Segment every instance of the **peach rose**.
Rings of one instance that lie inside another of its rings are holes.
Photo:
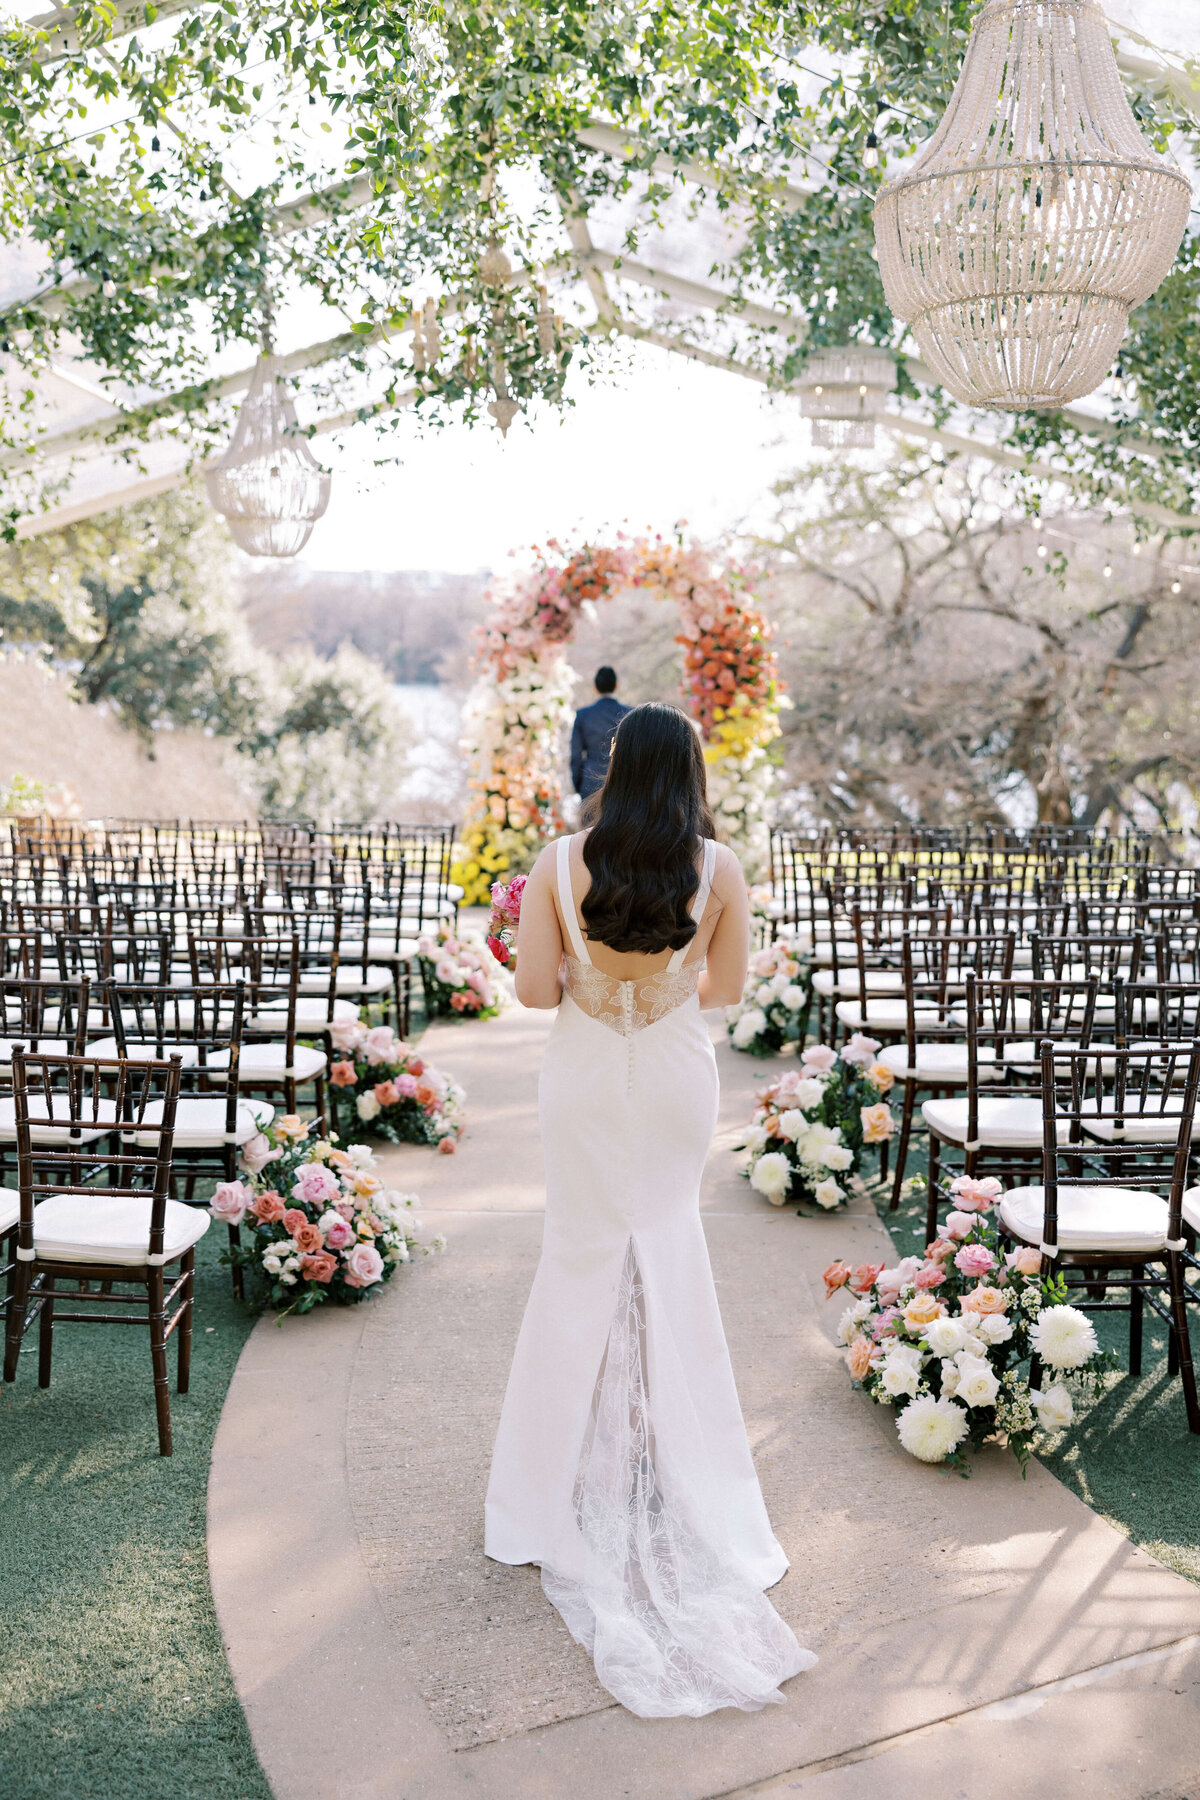
[[[895,1080],[894,1072],[883,1062],[874,1062],[867,1071],[867,1077],[876,1088],[882,1093],[888,1092],[893,1085]]]
[[[939,1263],[930,1262],[918,1270],[914,1278],[915,1285],[918,1290],[926,1291],[934,1289],[943,1283],[946,1278],[945,1272]]]
[[[351,1061],[339,1061],[332,1064],[330,1071],[330,1080],[333,1086],[341,1088],[355,1085],[357,1078],[354,1065]]]
[[[305,1254],[315,1254],[322,1250],[324,1242],[321,1231],[316,1224],[306,1222],[292,1232],[293,1237],[298,1249]]]
[[[1042,1259],[1040,1249],[1033,1246],[1020,1246],[1006,1254],[1006,1263],[1010,1270],[1027,1275],[1035,1275],[1039,1273]]]
[[[851,1276],[850,1266],[845,1261],[835,1261],[824,1270],[822,1278],[826,1288],[827,1298],[849,1283]]]
[[[281,1115],[274,1121],[274,1127],[277,1135],[297,1139],[301,1139],[307,1135],[309,1128],[308,1124],[298,1115]]]
[[[926,1258],[930,1261],[943,1262],[952,1255],[955,1249],[954,1241],[938,1238],[926,1246]]]
[[[887,1103],[880,1102],[870,1106],[862,1107],[860,1111],[864,1144],[875,1144],[885,1142],[892,1136],[894,1128],[893,1118]]]
[[[986,1284],[981,1284],[962,1295],[962,1308],[983,1315],[1005,1312],[1010,1297],[997,1287]]]
[[[415,1098],[421,1106],[428,1107],[436,1102],[436,1090],[428,1081],[419,1081],[416,1090]]]
[[[396,1104],[399,1097],[397,1089],[394,1082],[389,1079],[375,1085],[372,1091],[382,1108]]]
[[[849,1280],[849,1285],[853,1291],[861,1295],[867,1294],[874,1285],[876,1279],[885,1265],[880,1263],[865,1263],[857,1266]]]
[[[301,1227],[308,1223],[306,1214],[297,1207],[290,1207],[285,1210],[282,1216],[282,1222],[286,1230],[294,1236]]]
[[[322,1250],[303,1255],[300,1262],[300,1273],[305,1280],[329,1283],[336,1268],[336,1258]]]
[[[354,1166],[350,1157],[346,1152],[336,1149],[330,1149],[327,1156],[328,1163],[340,1169],[349,1169]]]
[[[443,1154],[455,1154],[458,1146],[454,1136],[448,1135],[442,1138],[439,1142],[438,1147],[439,1152]]]
[[[916,1294],[905,1307],[903,1313],[904,1322],[909,1331],[918,1333],[936,1318],[943,1315],[945,1308],[931,1292],[924,1291]]]
[[[262,1223],[275,1223],[283,1219],[285,1211],[283,1199],[275,1190],[269,1190],[257,1196],[252,1204],[251,1209]]]
[[[852,1378],[861,1382],[869,1371],[875,1347],[868,1338],[860,1335],[853,1339],[846,1352],[846,1363]]]

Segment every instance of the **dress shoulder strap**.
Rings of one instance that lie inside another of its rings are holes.
[[[715,864],[716,845],[713,839],[704,839],[704,856],[700,883],[690,909],[690,915],[696,924],[700,924],[710,894]],[[674,971],[681,967],[690,945],[685,945],[674,952],[667,966],[668,971]]]
[[[558,840],[556,856],[560,909],[570,942],[572,955],[584,964],[590,964],[590,958],[579,926],[572,888],[570,870],[570,852],[571,838],[565,837]]]

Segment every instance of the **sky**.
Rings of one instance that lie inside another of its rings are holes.
[[[576,405],[559,414],[544,409],[530,425],[518,418],[505,440],[490,423],[431,430],[404,418],[395,437],[381,440],[363,426],[319,443],[320,458],[334,469],[331,501],[300,559],[323,570],[433,569],[464,571],[502,568],[509,552],[540,542],[625,526],[635,532],[669,530],[682,519],[704,539],[770,515],[769,485],[812,454],[796,398],[770,398],[756,382],[641,344],[621,352],[615,371],[593,387],[580,377],[570,390]],[[371,467],[381,450],[404,457],[400,466]]]

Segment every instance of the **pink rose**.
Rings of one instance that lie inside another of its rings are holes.
[[[252,1175],[257,1173],[280,1153],[272,1148],[268,1139],[262,1132],[257,1132],[241,1146],[240,1155],[243,1166]]]
[[[397,1040],[390,1026],[377,1026],[368,1031],[364,1041],[367,1062],[373,1066],[395,1059]]]
[[[952,1211],[947,1216],[942,1228],[943,1232],[949,1237],[955,1239],[961,1239],[968,1235],[974,1228],[977,1222],[974,1215],[959,1211]]]
[[[984,1211],[991,1207],[1004,1191],[1000,1181],[995,1178],[978,1179],[961,1175],[951,1182],[950,1191],[961,1210],[968,1212]]]
[[[921,1266],[921,1259],[911,1256],[902,1259],[895,1268],[881,1270],[876,1282],[876,1293],[885,1306],[890,1306],[898,1299],[901,1288],[914,1281],[917,1272]]]
[[[418,1057],[410,1057],[407,1061],[407,1067],[409,1072],[415,1077],[419,1077],[424,1073],[426,1065],[423,1060]]]
[[[286,1208],[282,1216],[282,1222],[286,1230],[294,1236],[298,1229],[308,1223],[306,1214],[297,1207]]]
[[[867,1321],[868,1327],[872,1329],[877,1340],[886,1335],[895,1335],[895,1322],[900,1316],[900,1308],[890,1305],[882,1310],[873,1321]]]
[[[417,1091],[418,1084],[415,1076],[406,1072],[396,1077],[394,1083],[397,1095],[399,1099],[413,1098]]]
[[[218,1183],[209,1206],[213,1217],[231,1226],[240,1225],[252,1200],[251,1190],[239,1180]]]
[[[295,1179],[291,1192],[293,1199],[305,1205],[322,1206],[339,1198],[341,1190],[336,1176],[322,1163],[308,1163],[300,1166],[295,1173]]]
[[[376,1085],[372,1090],[375,1097],[382,1107],[395,1105],[399,1097],[395,1083],[389,1079]]]
[[[935,1288],[943,1283],[946,1278],[945,1272],[939,1263],[931,1262],[918,1270],[914,1279],[917,1290],[927,1290]]]
[[[926,1246],[926,1258],[930,1261],[942,1263],[953,1253],[955,1246],[953,1241],[939,1237]]]
[[[330,1071],[330,1080],[332,1085],[336,1087],[350,1087],[355,1085],[357,1078],[354,1063],[345,1059],[332,1064]]]
[[[326,1283],[330,1281],[337,1266],[335,1258],[323,1250],[301,1256],[300,1273],[305,1280]]]
[[[1008,1305],[1010,1296],[996,1286],[982,1284],[962,1295],[962,1309],[982,1315],[994,1315],[1004,1312]]]
[[[355,1235],[353,1227],[344,1217],[331,1218],[325,1228],[325,1243],[334,1250],[342,1250],[354,1241]]]
[[[964,1244],[956,1253],[954,1259],[955,1265],[966,1278],[979,1278],[987,1274],[995,1265],[996,1259],[992,1251],[982,1244]]]
[[[876,1053],[881,1047],[880,1041],[860,1033],[855,1032],[840,1052],[841,1060],[845,1063],[865,1068],[874,1061]]]
[[[801,1059],[804,1067],[810,1073],[822,1074],[828,1073],[837,1060],[837,1053],[826,1045],[816,1045],[806,1048],[802,1053]]]
[[[457,1147],[457,1142],[453,1136],[445,1136],[438,1142],[438,1149],[441,1154],[452,1154],[456,1153]]]
[[[382,1278],[384,1264],[378,1251],[372,1244],[358,1243],[349,1251],[344,1260],[344,1277],[348,1286],[360,1288],[374,1284]]]
[[[489,936],[486,941],[487,947],[496,961],[502,964],[507,964],[509,957],[509,950],[501,939]]]
[[[275,1190],[268,1190],[257,1197],[252,1203],[251,1209],[262,1223],[273,1223],[281,1221],[284,1217],[285,1209],[282,1198]]]
[[[356,1020],[343,1020],[333,1022],[330,1031],[330,1036],[333,1048],[345,1052],[353,1051],[361,1041],[363,1029]]]
[[[507,887],[506,904],[506,910],[513,919],[519,918],[522,899],[527,879],[527,875],[519,874],[511,879]]]
[[[849,1286],[860,1295],[866,1295],[874,1285],[876,1279],[885,1265],[881,1263],[865,1263],[857,1266],[849,1280]]]
[[[844,1261],[839,1260],[830,1264],[823,1272],[822,1278],[825,1285],[827,1298],[831,1297],[836,1292],[850,1282],[852,1273],[850,1265]]]
[[[1041,1250],[1033,1246],[1020,1246],[1006,1254],[1005,1262],[1010,1270],[1027,1275],[1035,1275],[1039,1273],[1041,1265]]]

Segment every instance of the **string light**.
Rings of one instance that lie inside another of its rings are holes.
[[[1181,583],[1177,580],[1171,583],[1171,594],[1179,594],[1181,590]]]
[[[1106,579],[1112,576],[1112,565],[1106,564],[1103,569],[1103,574]]]
[[[879,157],[878,152],[878,140],[875,131],[871,130],[868,134],[862,157],[863,168],[872,169],[878,166]]]

